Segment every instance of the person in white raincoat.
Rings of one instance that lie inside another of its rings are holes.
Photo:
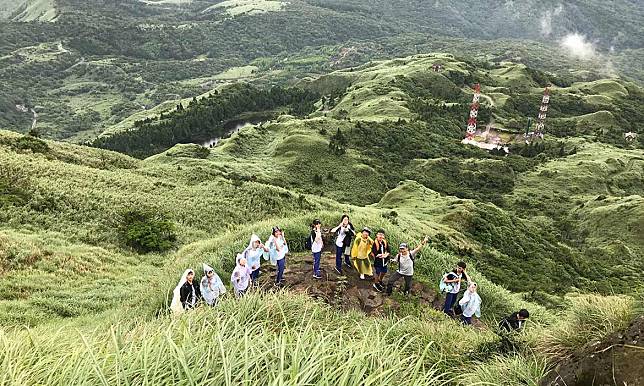
[[[247,264],[251,270],[251,276],[252,284],[256,286],[258,285],[258,280],[260,273],[261,257],[264,256],[265,258],[268,256],[269,248],[262,244],[260,239],[255,233],[251,237],[248,247],[242,253],[238,258],[241,257],[245,258],[247,260]]]
[[[226,292],[225,286],[219,276],[215,273],[213,268],[208,265],[203,263],[204,276],[201,281],[200,286],[201,293],[205,303],[212,306],[216,305],[216,303],[219,297]]]
[[[475,317],[480,318],[481,314],[480,308],[482,302],[480,297],[477,292],[477,283],[471,282],[465,292],[463,298],[459,302],[463,312],[461,316],[461,320],[463,324],[468,325],[472,324],[472,316],[477,316]]]
[[[251,270],[248,266],[246,259],[239,255],[237,261],[237,266],[233,271],[231,275],[231,283],[234,288],[236,297],[242,297],[246,292],[250,284],[251,276]]]

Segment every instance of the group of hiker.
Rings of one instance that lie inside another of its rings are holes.
[[[395,284],[403,278],[402,294],[411,292],[415,261],[420,251],[430,241],[427,236],[413,249],[406,243],[399,243],[397,253],[393,254],[384,230],[378,230],[373,239],[371,229],[365,226],[359,233],[350,221],[349,216],[345,214],[341,218],[340,223],[329,231],[334,236],[335,256],[335,274],[344,275],[346,270],[356,270],[361,280],[366,280],[368,275],[373,281],[372,287],[376,291],[391,295]],[[242,297],[250,288],[259,286],[260,268],[262,257],[276,267],[275,287],[284,287],[284,272],[286,265],[286,256],[289,250],[284,231],[276,225],[265,244],[257,235],[252,234],[248,247],[235,257],[236,265],[231,275],[230,281],[236,297]],[[439,285],[441,292],[445,293],[444,313],[452,317],[459,317],[463,324],[470,325],[474,316],[480,317],[482,300],[477,291],[479,286],[466,273],[466,263],[460,261],[453,270],[444,274]],[[226,291],[224,284],[213,268],[204,263],[203,268],[204,274],[198,286],[194,281],[195,273],[192,269],[186,270],[174,291],[171,309],[178,313],[195,307],[202,298],[205,304],[213,306]],[[324,241],[321,221],[317,218],[311,225],[311,231],[305,241],[305,247],[311,251],[313,263],[313,278],[322,279],[321,262],[321,255],[324,248]],[[529,315],[527,310],[523,309],[501,320],[500,327],[507,330],[520,330]],[[468,285],[460,300],[458,298],[464,281]],[[385,281],[391,263],[397,266]]]

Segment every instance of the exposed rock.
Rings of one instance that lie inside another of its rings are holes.
[[[314,298],[344,310],[356,310],[364,312],[370,315],[381,315],[387,312],[395,312],[400,309],[400,305],[394,300],[377,291],[372,287],[373,281],[369,279],[361,280],[355,270],[344,268],[344,275],[339,275],[332,269],[335,265],[335,256],[330,252],[323,252],[321,265],[322,273],[322,279],[314,279],[312,257],[307,255],[297,255],[287,257],[287,267],[284,275],[286,288],[291,291],[299,293],[304,293]],[[438,298],[435,290],[415,281],[412,285],[412,295],[418,297],[420,304],[433,308]],[[273,288],[272,282],[275,278],[275,268],[265,264],[262,269],[263,273],[260,280],[263,288],[268,291]],[[395,285],[395,291],[400,291],[403,280]]]
[[[541,386],[572,386],[593,385],[597,386],[610,385],[644,385],[644,316],[640,316],[624,331],[610,335],[600,342],[593,342],[570,359],[558,364],[541,382]]]

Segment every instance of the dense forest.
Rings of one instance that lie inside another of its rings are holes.
[[[134,129],[97,138],[91,145],[103,148],[118,151],[142,158],[165,151],[176,144],[189,142],[205,138],[223,137],[226,133],[225,123],[245,112],[260,112],[288,106],[288,113],[295,115],[305,115],[313,111],[313,103],[319,99],[319,95],[303,89],[276,86],[269,88],[260,88],[247,84],[238,84],[223,89],[206,98],[198,99],[194,98],[186,108],[180,103],[172,113],[162,114],[157,120],[149,119],[134,122]]]

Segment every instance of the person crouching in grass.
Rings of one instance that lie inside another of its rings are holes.
[[[370,238],[371,230],[365,226],[362,231],[360,237],[357,237],[353,244],[351,254],[354,266],[360,275],[360,279],[364,280],[366,275],[373,276],[373,271],[370,259],[371,250],[374,241]]]
[[[377,232],[376,238],[372,247],[371,255],[374,260],[374,267],[375,271],[373,288],[379,292],[383,292],[385,289],[383,282],[384,277],[388,270],[387,268],[390,258],[390,247],[388,242],[385,238],[385,231],[381,229]]]
[[[399,247],[399,253],[395,256],[393,260],[398,263],[399,267],[392,275],[389,279],[387,286],[387,295],[391,295],[393,291],[393,285],[402,278],[404,278],[405,284],[403,291],[404,294],[408,294],[411,290],[412,280],[414,272],[414,265],[415,259],[421,249],[429,240],[427,235],[415,249],[410,251],[406,243],[401,243]]]

